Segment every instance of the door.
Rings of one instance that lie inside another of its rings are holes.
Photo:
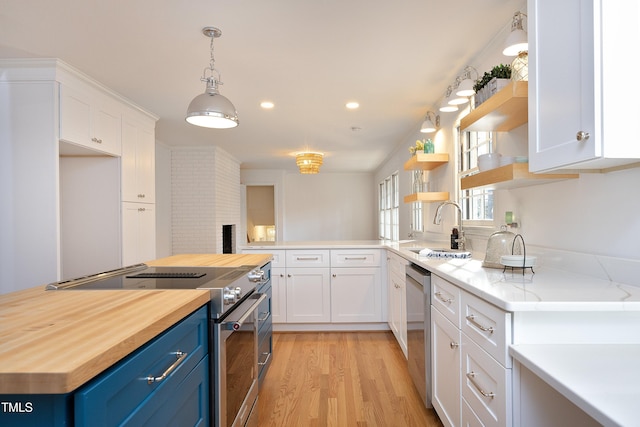
[[[459,426],[461,421],[461,370],[461,335],[460,331],[436,309],[432,305],[431,309],[432,319],[432,376],[433,406],[445,426]]]
[[[287,270],[286,284],[287,304],[287,321],[290,323],[318,323],[331,321],[330,294],[330,277],[329,268],[292,268]]]

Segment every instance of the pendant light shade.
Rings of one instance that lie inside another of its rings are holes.
[[[450,100],[453,89],[450,85],[447,89],[447,90],[439,108],[439,111],[444,112],[454,112],[459,110],[458,106],[456,105],[449,104],[448,101]]]
[[[211,38],[211,44],[210,51],[211,53],[210,66],[204,70],[203,76],[200,80],[206,83],[206,89],[204,93],[197,96],[192,100],[188,107],[186,117],[187,122],[197,126],[222,129],[236,127],[239,123],[237,111],[231,101],[219,93],[218,89],[218,85],[222,85],[219,71],[214,68],[213,41],[216,38],[221,36],[221,31],[213,27],[205,27],[202,31],[204,35]]]
[[[323,164],[323,153],[315,152],[302,152],[296,154],[296,163],[298,167],[301,174],[315,174],[319,173],[320,166]]]
[[[523,21],[526,15],[516,11],[512,20],[511,31],[507,38],[503,52],[503,55],[508,56],[516,56],[521,52],[528,51],[528,38],[523,26]]]
[[[424,121],[421,126],[420,131],[422,133],[433,133],[439,128],[440,124],[440,117],[433,112],[432,111],[428,111]]]

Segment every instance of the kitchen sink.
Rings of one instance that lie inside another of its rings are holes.
[[[443,248],[407,248],[408,250],[417,254],[421,257],[434,258],[471,258],[471,252],[467,251],[451,249]]]

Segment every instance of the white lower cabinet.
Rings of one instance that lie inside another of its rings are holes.
[[[139,203],[130,203],[126,202],[122,204],[122,265],[127,266],[156,259],[156,248],[155,227],[156,223],[155,210],[155,204]]]
[[[511,313],[506,312],[467,292],[439,277],[434,275],[432,279],[432,358],[433,406],[445,426],[475,426],[512,427],[512,362],[508,353],[508,347],[511,342],[512,318]]]
[[[407,326],[406,303],[406,289],[405,268],[409,261],[389,251],[387,259],[388,261],[388,283],[388,324],[406,358],[407,356]]]
[[[380,261],[382,249],[316,249],[312,248],[294,249],[252,249],[242,249],[242,253],[269,253],[273,255],[271,272],[272,290],[272,320],[274,324],[279,324],[283,330],[296,330],[296,324],[315,324],[314,328],[325,327],[318,324],[334,324],[338,327],[353,324],[356,329],[367,323],[373,324],[385,321],[386,290],[382,288]],[[369,324],[362,328],[371,328]]]
[[[444,426],[451,427],[461,425],[461,394],[460,390],[461,372],[461,333],[458,326],[452,323],[432,305],[431,310],[432,372],[432,403]]]
[[[322,323],[331,321],[330,292],[330,273],[329,268],[287,268],[286,279],[286,314],[288,323]]]
[[[368,268],[331,268],[331,322],[382,322],[381,286],[380,273],[380,268],[366,267]]]

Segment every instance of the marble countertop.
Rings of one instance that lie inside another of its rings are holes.
[[[636,368],[640,355],[640,345],[628,344],[553,344],[545,345],[537,344],[512,346],[509,352],[515,359],[597,421],[606,426],[626,426],[639,425],[638,395],[640,397],[640,369]]]
[[[533,270],[526,269],[523,276],[521,269],[506,270],[482,267],[483,253],[472,252],[472,259],[434,259],[420,256],[411,250],[424,247],[437,248],[446,248],[446,242],[430,242],[408,241],[395,242],[381,240],[359,241],[340,241],[260,242],[242,247],[246,249],[261,250],[318,248],[335,249],[358,248],[375,248],[390,249],[408,260],[457,285],[467,291],[507,311],[640,311],[640,260],[622,260],[586,254],[577,254],[538,248],[532,251],[540,260]]]

